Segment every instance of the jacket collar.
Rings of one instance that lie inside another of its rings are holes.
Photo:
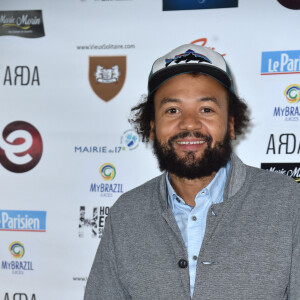
[[[228,176],[226,181],[224,193],[224,202],[228,198],[232,197],[241,189],[244,184],[246,176],[246,167],[243,163],[234,152],[231,155],[231,164]],[[160,198],[162,210],[168,209],[167,190],[166,177],[166,173],[163,173],[160,178],[159,189],[160,195],[159,200]]]

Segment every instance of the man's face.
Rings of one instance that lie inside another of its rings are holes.
[[[234,122],[232,118],[228,119],[228,106],[227,93],[224,87],[216,80],[210,76],[202,75],[193,76],[190,74],[182,74],[174,77],[162,84],[156,92],[154,99],[155,121],[151,121],[151,133],[150,137],[154,142],[154,151],[158,158],[160,168],[181,177],[192,179],[210,175],[226,164],[229,158],[231,151],[231,141],[234,137]]]

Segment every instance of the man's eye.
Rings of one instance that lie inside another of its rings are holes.
[[[179,110],[175,108],[171,108],[167,110],[167,113],[172,114],[176,114],[178,111]]]
[[[211,108],[205,108],[201,109],[201,112],[205,113],[209,113],[213,111],[212,110]]]

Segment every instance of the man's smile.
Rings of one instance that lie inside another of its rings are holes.
[[[202,144],[206,142],[202,140],[203,141],[177,141],[177,144],[182,145],[187,145]]]

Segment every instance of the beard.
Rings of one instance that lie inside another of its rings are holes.
[[[229,161],[232,150],[230,134],[228,129],[222,141],[216,143],[214,147],[212,147],[212,137],[209,135],[204,135],[198,132],[190,131],[185,131],[172,137],[165,143],[161,143],[157,138],[154,130],[153,151],[158,160],[159,167],[161,171],[167,171],[181,178],[192,179],[197,179],[211,175],[222,167],[226,166],[227,162]],[[174,146],[177,139],[182,139],[189,136],[190,137],[202,138],[206,142],[207,146],[200,158],[196,158],[195,151],[187,151],[182,158],[177,155]]]

